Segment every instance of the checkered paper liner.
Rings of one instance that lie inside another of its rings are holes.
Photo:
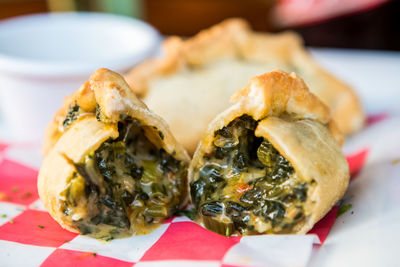
[[[35,145],[8,143],[0,143],[0,266],[154,266],[296,266],[306,266],[310,258],[313,247],[322,245],[336,219],[338,213],[346,210],[336,206],[306,235],[289,235],[232,237],[228,238],[214,233],[205,229],[184,217],[174,217],[165,222],[151,234],[113,240],[109,242],[101,241],[85,236],[75,234],[61,228],[44,209],[38,196],[36,184],[38,171],[41,161],[38,149]],[[352,146],[346,152],[353,180],[357,178],[357,174],[368,160],[368,156],[373,147],[368,146],[368,140]],[[369,119],[370,128],[374,127],[388,117],[380,115]]]

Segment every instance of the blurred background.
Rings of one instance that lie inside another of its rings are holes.
[[[242,17],[248,20],[256,30],[274,32],[289,29],[294,30],[302,35],[307,45],[318,47],[354,48],[367,49],[400,50],[400,37],[398,33],[400,28],[400,1],[376,0],[238,0],[0,0],[0,20],[20,15],[44,12],[73,11],[93,11],[119,14],[139,18],[152,25],[165,35],[175,35],[190,36],[201,30],[230,17]]]
[[[165,36],[176,35],[189,37],[227,18],[238,17],[246,19],[256,31],[273,32],[293,30],[302,36],[311,53],[321,65],[351,85],[359,95],[366,110],[370,113],[392,110],[400,111],[398,102],[400,63],[400,1],[380,0],[0,0],[0,138],[41,139],[46,125],[60,105],[65,96],[75,91],[97,68],[105,67],[124,74],[136,64],[153,55],[160,55],[159,44]]]

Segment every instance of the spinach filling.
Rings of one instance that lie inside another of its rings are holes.
[[[183,199],[186,185],[186,164],[176,159],[164,150],[156,147],[145,135],[145,127],[139,121],[128,118],[118,123],[119,135],[118,139],[105,141],[95,152],[87,156],[84,163],[75,164],[76,171],[65,194],[66,198],[64,209],[65,215],[70,216],[82,234],[89,234],[96,237],[106,239],[125,236],[135,233],[145,233],[150,230],[152,225],[161,223],[165,218],[173,214],[178,208]],[[83,216],[79,215],[79,199],[84,199],[85,211]],[[154,135],[159,135],[158,131],[154,131]],[[79,196],[79,190],[83,196]]]
[[[196,169],[195,181],[190,184],[192,200],[198,217],[199,215],[206,227],[218,233],[226,235],[239,234],[280,233],[290,233],[296,225],[304,221],[306,216],[303,207],[307,197],[308,184],[298,178],[290,162],[283,157],[266,139],[257,137],[253,134],[258,122],[246,114],[233,121],[223,128],[214,133],[213,152],[204,155],[204,164]]]
[[[78,119],[80,110],[80,106],[75,103],[74,105],[70,105],[68,109],[67,114],[63,122],[63,125],[64,129],[68,129],[72,122],[73,122]]]

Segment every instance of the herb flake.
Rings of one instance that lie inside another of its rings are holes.
[[[225,232],[226,237],[229,237],[230,235],[230,229],[228,226],[226,229],[226,234]]]
[[[32,193],[30,192],[26,192],[19,197],[21,199],[26,199],[32,196]]]
[[[192,208],[192,210],[182,210],[177,212],[177,214],[181,216],[185,216],[192,220],[193,220],[195,216],[195,212]]]
[[[69,109],[68,109],[66,117],[63,122],[63,126],[65,130],[66,129],[71,125],[71,123],[78,119],[80,107],[79,107],[76,102],[74,105],[70,105]]]
[[[341,205],[338,211],[336,218],[340,217],[342,215],[349,210],[352,206],[352,204],[343,204],[345,205]]]

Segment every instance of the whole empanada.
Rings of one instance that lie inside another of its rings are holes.
[[[305,80],[313,93],[321,99],[331,109],[332,115],[341,131],[347,134],[353,133],[362,127],[364,120],[364,115],[359,101],[351,88],[321,68],[304,48],[300,37],[293,32],[274,34],[253,32],[245,21],[238,19],[231,19],[203,31],[194,37],[186,40],[176,37],[172,37],[166,40],[164,44],[165,55],[158,59],[152,59],[134,68],[126,77],[128,82],[137,94],[143,97],[143,101],[153,110],[164,117],[177,139],[192,153],[210,121],[219,113],[229,106],[229,98],[237,89],[245,86],[251,77],[273,70],[278,69],[295,73]]]

